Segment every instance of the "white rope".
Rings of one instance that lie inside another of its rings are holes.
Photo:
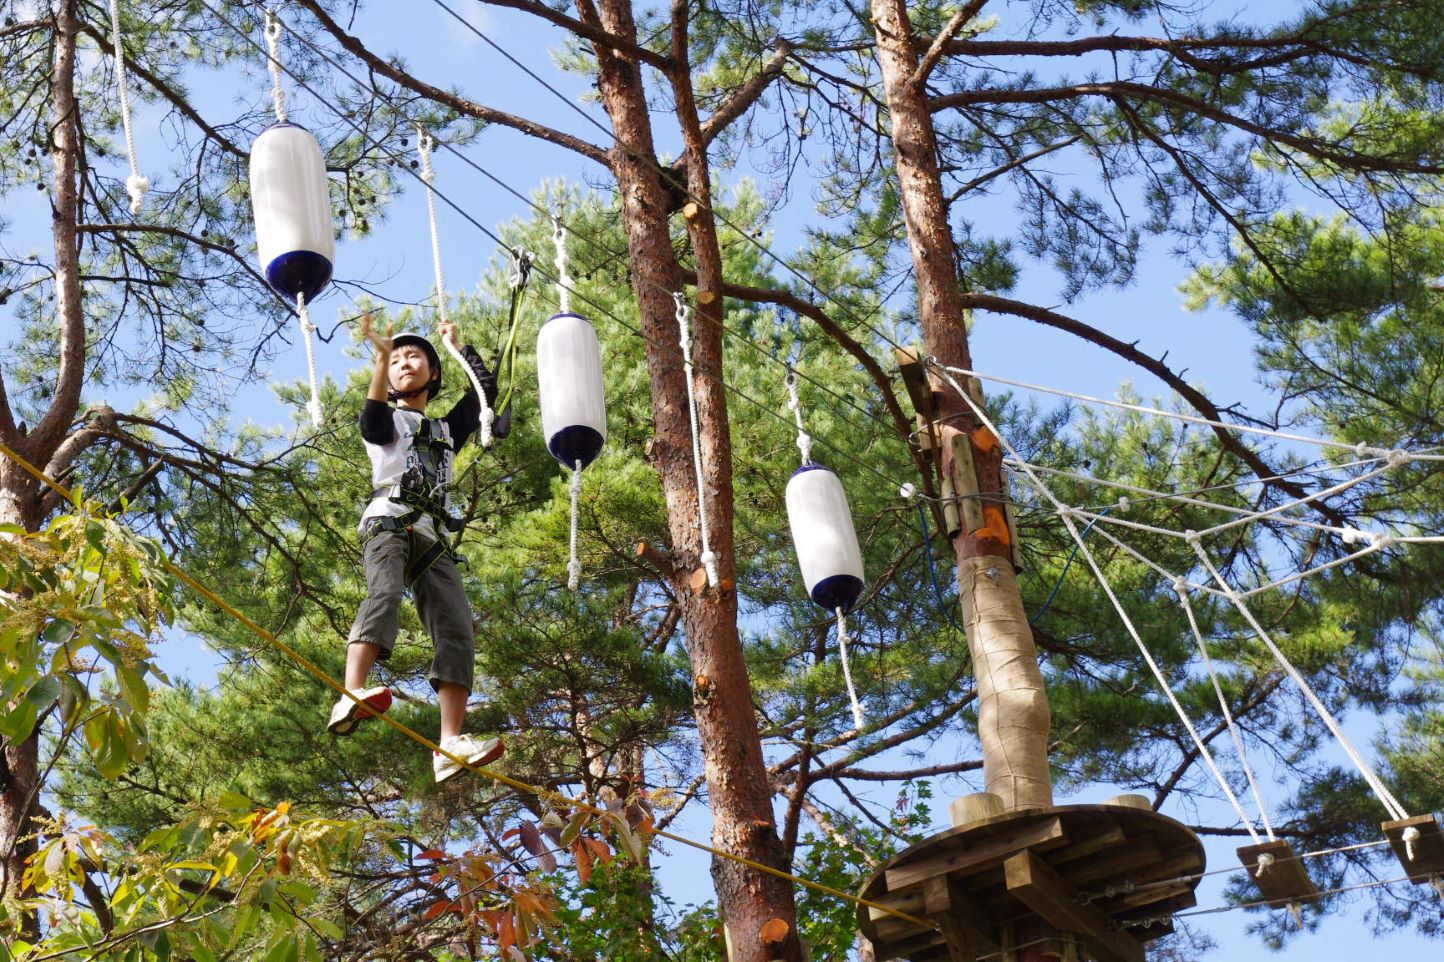
[[[130,208],[132,215],[138,215],[142,207],[144,197],[149,188],[149,179],[140,173],[134,141],[119,8],[119,0],[110,0],[109,6],[117,83],[122,122],[130,170],[130,174],[126,181],[126,188],[130,198]]]
[[[1241,518],[1219,524],[1198,533],[1202,535],[1216,534],[1247,523],[1272,517],[1284,511],[1333,496],[1348,490],[1357,485],[1385,474],[1397,463],[1391,458],[1387,463],[1364,473],[1285,504],[1258,512],[1251,518]],[[1351,531],[1346,530],[1339,532],[1343,536],[1351,535]]]
[[[1172,691],[1167,680],[1120,601],[1074,522],[1075,510],[1059,501],[1023,459],[1011,443],[998,429],[985,412],[948,372],[954,370],[938,364],[930,357],[927,363],[939,369],[943,377],[978,418],[980,423],[996,437],[1009,455],[1018,461],[1025,475],[1040,494],[1052,504],[1119,616],[1163,692],[1188,732],[1205,763],[1227,798],[1251,834],[1256,836],[1251,822],[1192,722]]]
[[[574,592],[579,588],[581,566],[578,556],[578,515],[583,463],[579,458],[574,464],[570,484],[569,558],[568,565],[568,588]]]
[[[1258,621],[1244,601],[1217,570],[1199,542],[1195,533],[1191,532],[1190,544],[1214,581],[1224,590],[1226,595],[1281,666],[1291,677],[1394,820],[1408,817],[1407,813],[1347,737],[1331,714],[1300,673]]]
[[[1167,888],[1186,882],[1193,882],[1220,875],[1227,875],[1238,871],[1238,867],[1226,867],[1205,871],[1186,874],[1134,884],[1132,891],[1136,893],[1163,888]],[[1275,857],[1274,864],[1297,862],[1320,857],[1387,846],[1392,843],[1386,838],[1373,841],[1357,843],[1282,857]],[[1080,900],[1085,904],[1110,897],[1106,890],[1081,894]],[[943,831],[948,826],[940,826],[935,831]]]
[[[865,716],[856,691],[850,669],[847,626],[845,613],[843,608],[839,607],[835,611],[837,621],[840,656],[852,713],[856,728],[861,732],[865,723]]]
[[[272,78],[272,98],[275,115],[278,123],[285,123],[287,119],[284,90],[282,86],[282,67],[280,59],[280,41],[282,26],[280,18],[268,7],[265,11],[265,28],[264,32],[268,49],[268,69]]]
[[[423,127],[417,125],[416,130],[421,179],[425,184],[435,279],[436,305],[439,324],[450,324],[444,274],[442,265],[434,186],[434,174],[431,157],[434,141]],[[465,373],[473,386],[480,408],[480,442],[483,448],[489,448],[493,443],[493,425],[495,416],[478,377],[463,355],[447,337],[441,337],[443,345]]]
[[[681,292],[673,292],[680,335],[680,344],[683,354],[697,491],[700,533],[702,545],[700,560],[704,567],[709,586],[715,588],[720,584],[716,555],[711,551],[707,519],[699,425],[696,407],[694,383],[694,372],[691,350],[691,334],[688,322],[690,311]]]
[[[1151,414],[1188,423],[1278,439],[1300,442],[1320,447],[1353,450],[1361,457],[1365,454],[1386,457],[1396,449],[1369,446],[1362,444],[1352,444],[1256,427],[1212,420],[1198,416],[1096,397],[978,372],[964,368],[944,366],[945,371],[1071,399],[1139,413]],[[1412,457],[1417,460],[1433,460],[1444,461],[1444,454],[1436,455],[1419,454]]]
[[[311,322],[303,291],[297,293],[297,310],[305,348],[311,396],[307,406],[313,427],[319,428],[323,426],[323,412],[319,396],[318,377],[313,338],[316,326]]]
[[[553,239],[556,251],[555,264],[557,274],[556,281],[559,313],[570,313],[571,309],[570,302],[571,290],[573,282],[569,273],[569,257],[566,245],[566,231],[564,223],[559,213],[553,216]]]
[[[1235,721],[1197,621],[1194,609],[1189,598],[1187,584],[1181,579],[1176,579],[1173,586],[1185,611],[1199,650],[1218,698],[1221,711],[1225,720],[1269,840],[1276,840],[1267,809],[1246,752],[1245,746]],[[1260,842],[1254,833],[1254,843]],[[1264,868],[1260,857],[1260,871]]]
[[[784,380],[789,396],[788,407],[794,417],[798,433],[796,444],[800,452],[802,465],[806,466],[813,463],[812,454],[812,439],[805,429],[798,389],[798,375],[789,365]]]
[[[1031,467],[1036,471],[1096,486],[1129,492],[1151,500],[1160,500],[1218,511],[1242,517],[1252,518],[1258,515],[1258,511],[1232,505],[1207,501],[1194,496],[1212,490],[1234,490],[1239,487],[1286,479],[1301,472],[1286,472],[1262,478],[1249,478],[1234,484],[1194,490],[1187,494],[1161,491],[1032,463]],[[1347,539],[1357,533],[1357,529],[1332,525],[1300,518],[1275,517],[1275,523],[1286,526],[1299,527],[1336,535]],[[1383,458],[1371,458],[1333,466],[1337,470],[1345,470],[1377,463]],[[1005,463],[1017,467],[1010,457]]]

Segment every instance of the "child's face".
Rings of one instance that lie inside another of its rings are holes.
[[[389,366],[389,377],[393,390],[404,393],[416,390],[425,386],[430,382],[432,376],[427,355],[419,346],[408,344],[392,350]]]

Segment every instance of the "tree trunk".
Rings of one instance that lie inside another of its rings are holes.
[[[684,289],[668,226],[670,199],[655,152],[645,91],[636,58],[597,45],[599,90],[619,142],[611,152],[611,167],[618,184],[652,392],[654,455],[666,502],[675,569],[671,585],[679,601],[694,683],[694,707],[713,817],[712,843],[718,848],[781,870],[784,866],[738,627],[736,599],[732,590],[692,589],[690,576],[701,564],[699,498],[693,466],[687,391],[672,293]],[[761,927],[779,918],[790,928],[786,960],[800,962],[792,890],[784,880],[714,857],[712,874],[735,962],[765,962]],[[733,584],[733,490],[726,400],[719,377],[698,375],[695,381],[709,539],[724,584]],[[692,327],[694,364],[699,371],[721,373],[722,349],[720,256],[709,212],[688,222],[692,241],[698,253],[698,315]],[[614,35],[635,42],[636,30],[628,0],[578,0],[578,11]],[[688,156],[689,189],[705,198],[708,173],[704,155]]]
[[[55,263],[56,318],[60,333],[60,358],[51,407],[28,436],[8,438],[30,462],[45,465],[68,432],[79,406],[85,362],[85,343],[76,223],[78,203],[76,102],[74,87],[76,40],[75,0],[64,0],[56,5],[54,17],[54,60],[51,95],[51,155],[54,173],[52,223]],[[27,858],[37,850],[33,821],[39,797],[38,734],[33,734],[19,745],[5,745],[0,797],[0,883],[6,891],[18,891]],[[16,524],[34,532],[43,520],[43,490],[22,469],[7,460],[0,468],[0,522]],[[33,942],[39,938],[38,918],[31,912],[20,919],[21,937]],[[2,423],[14,424],[7,407]]]
[[[982,521],[954,535],[959,590],[979,694],[979,736],[983,751],[986,790],[1002,797],[1008,809],[1052,805],[1047,743],[1050,715],[1036,651],[1015,581],[1010,541],[1003,508],[1002,451],[996,439],[981,425],[961,397],[947,389],[938,401],[942,426],[941,469],[960,494],[977,494]],[[872,6],[882,77],[887,99],[898,180],[916,280],[919,318],[927,352],[944,365],[972,368],[952,238],[937,159],[937,144],[925,92],[925,78],[916,76],[920,62],[903,0],[873,0]],[[956,446],[970,446],[974,470],[970,473],[954,456]]]

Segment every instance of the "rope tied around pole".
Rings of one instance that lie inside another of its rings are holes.
[[[720,580],[715,552],[711,551],[707,518],[699,424],[696,405],[694,383],[694,369],[691,351],[690,311],[681,292],[673,292],[680,335],[679,343],[683,354],[697,491],[700,533],[702,546],[700,560],[705,570],[709,586],[716,589]]]
[[[861,731],[865,723],[865,716],[857,694],[850,669],[850,662],[848,650],[848,637],[846,617],[844,610],[840,607],[835,610],[837,622],[841,664],[843,668],[844,678],[850,702],[851,710],[856,728]]]
[[[421,181],[425,184],[434,272],[437,316],[440,324],[450,324],[444,274],[442,265],[434,186],[435,173],[430,159],[436,142],[424,127],[417,125],[416,130]],[[489,448],[493,443],[493,426],[496,416],[476,373],[450,338],[442,337],[443,344],[449,354],[456,360],[471,382],[479,403],[479,438],[482,448]]]
[[[140,173],[134,139],[119,7],[119,0],[110,0],[109,5],[116,76],[124,135],[130,172],[125,184],[130,200],[131,215],[138,215],[150,185],[149,179]]]
[[[579,459],[573,464],[570,482],[569,556],[568,565],[568,588],[574,592],[579,589],[581,566],[578,556],[578,516],[583,462]]]
[[[311,397],[307,405],[313,427],[320,429],[323,425],[323,412],[319,395],[319,385],[313,337],[317,327],[311,322],[304,292],[297,292],[297,310],[305,349]]]
[[[805,429],[798,389],[798,377],[796,371],[789,365],[784,379],[784,383],[789,395],[788,408],[793,414],[798,433],[796,444],[800,452],[802,465],[806,466],[813,463],[812,452],[812,439]]]
[[[553,216],[553,239],[556,251],[554,264],[557,272],[556,285],[558,293],[558,313],[571,313],[570,299],[573,283],[569,271],[569,256],[566,245],[566,230],[560,211]]]
[[[266,8],[265,13],[265,25],[264,34],[267,42],[268,56],[268,69],[272,78],[272,101],[277,123],[287,123],[287,116],[285,101],[285,94],[282,84],[282,67],[280,57],[280,41],[282,26],[280,19],[271,8]]]

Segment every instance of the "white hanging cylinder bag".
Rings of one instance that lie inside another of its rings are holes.
[[[792,537],[806,588],[813,601],[828,611],[850,611],[863,591],[864,575],[860,549],[845,492],[837,475],[821,465],[809,462],[798,469],[786,485],[786,505]]]
[[[592,325],[582,316],[568,312],[554,315],[539,330],[536,349],[539,399],[543,433],[549,453],[567,469],[585,468],[598,456],[605,441],[607,428],[602,363],[598,337]]]
[[[291,302],[300,294],[310,304],[331,279],[335,257],[335,245],[329,189],[324,158],[317,140],[305,128],[283,121],[265,129],[251,147],[249,168],[250,190],[260,265],[269,283]]]

